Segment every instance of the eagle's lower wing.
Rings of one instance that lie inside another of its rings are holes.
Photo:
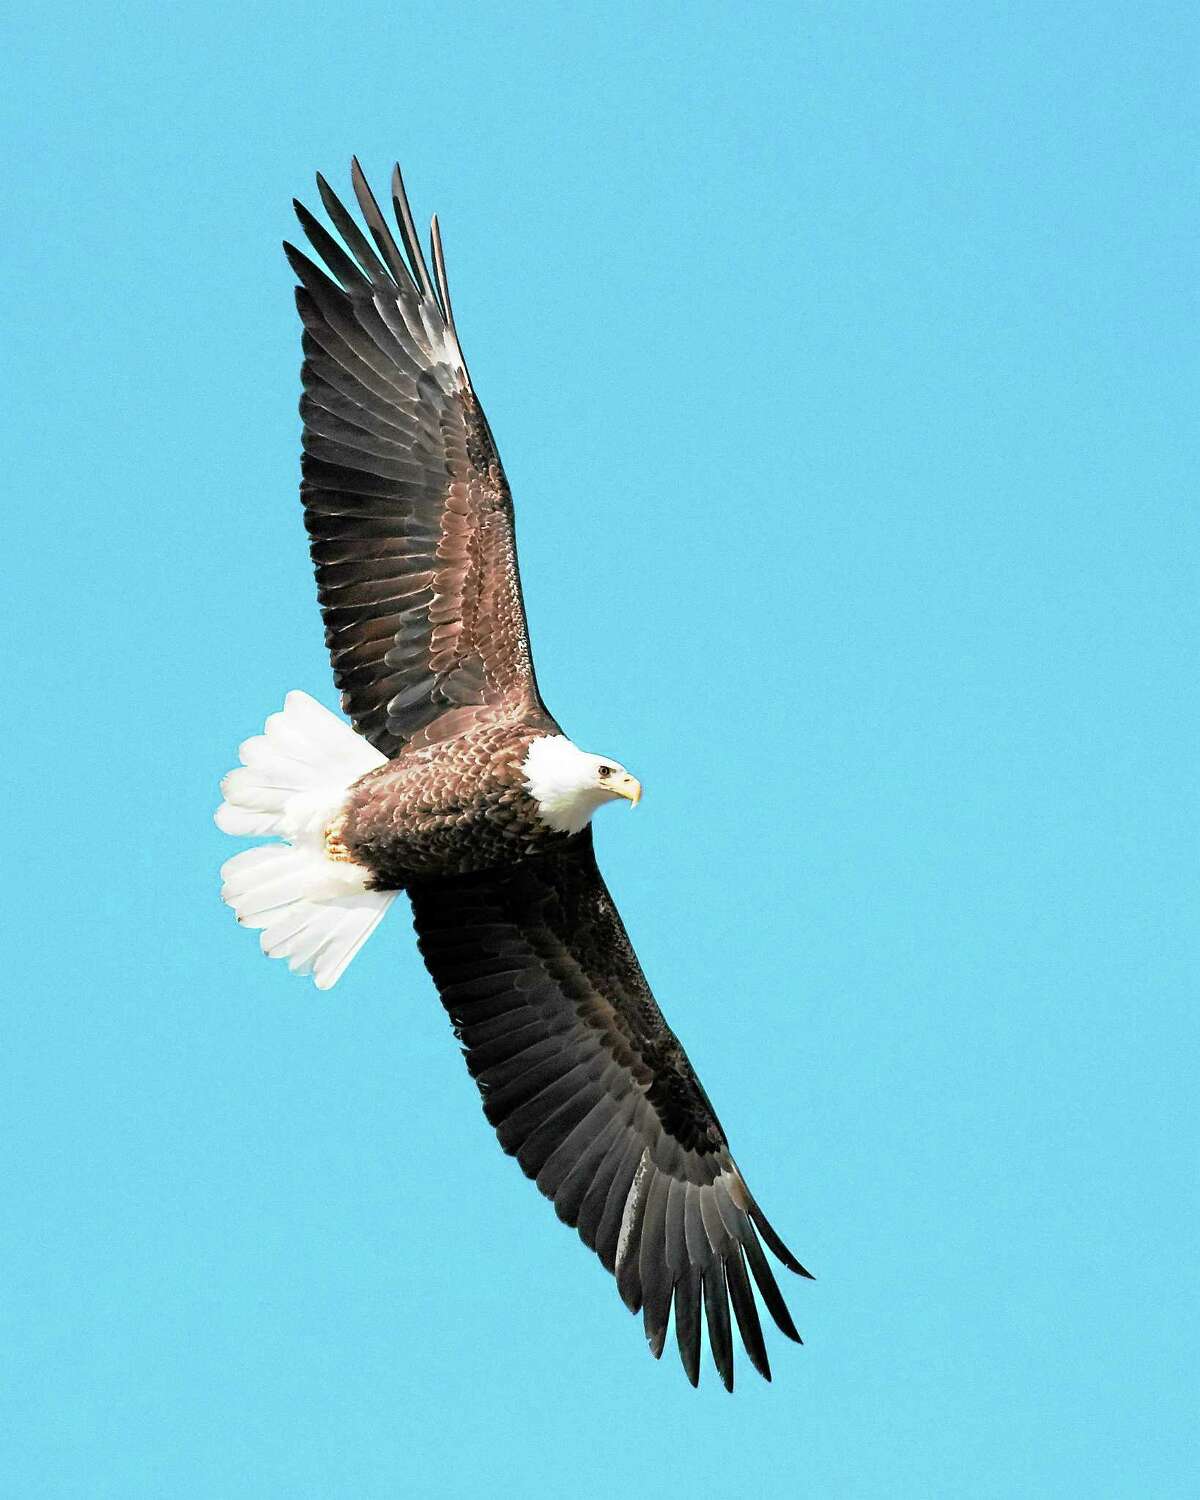
[[[393,176],[393,205],[403,253],[355,161],[353,185],[370,241],[321,177],[318,191],[343,244],[297,203],[302,228],[333,279],[290,244],[284,247],[300,281],[296,298],[303,325],[303,499],[327,640],[344,709],[360,733],[388,757],[422,733],[436,738],[435,719],[455,730],[479,710],[538,703],[518,574],[511,496],[485,417],[471,386],[451,315],[436,219],[432,236],[436,289],[420,249],[398,169]]]
[[[632,1311],[643,1310],[646,1335],[656,1357],[662,1351],[672,1304],[680,1354],[690,1381],[698,1381],[702,1305],[715,1364],[727,1388],[733,1385],[730,1304],[752,1364],[769,1379],[769,1366],[748,1270],[780,1330],[799,1340],[759,1239],[791,1270],[808,1275],[770,1227],[738,1171],[715,1113],[681,1046],[656,1005],[584,833],[563,852],[495,873],[414,884],[409,888],[421,951],[447,1008],[499,1140],[616,1277],[620,1294]]]

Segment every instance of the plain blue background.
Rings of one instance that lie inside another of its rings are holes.
[[[10,28],[2,106],[15,151],[5,210],[9,869],[3,1024],[3,1491],[7,1496],[373,1499],[400,1495],[1173,1496],[1195,1493],[1195,791],[1195,7],[1147,4],[387,5],[48,7]],[[600,818],[599,852],[650,976],[714,1098],[754,1190],[818,1280],[787,1285],[806,1348],[773,1341],[776,1381],[688,1389],[672,1352],[656,1367],[609,1279],[496,1146],[399,911],[327,996],[264,961],[217,900],[216,780],[291,686],[333,701],[296,497],[298,332],[280,242],[318,167],[343,187],[352,150],[379,182],[399,154],[421,219],[440,211],[464,345],[513,482],[535,649],[548,702],[580,742],[628,761],[649,788],[639,813]]]

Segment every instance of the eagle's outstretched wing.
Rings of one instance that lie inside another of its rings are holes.
[[[447,1008],[499,1140],[616,1277],[621,1297],[634,1312],[640,1309],[653,1354],[661,1354],[672,1309],[682,1363],[693,1385],[698,1379],[703,1305],[714,1362],[727,1389],[733,1387],[730,1304],[752,1364],[769,1380],[769,1366],[750,1277],[782,1333],[800,1341],[759,1239],[793,1272],[809,1275],[785,1247],[746,1188],[714,1111],[680,1044],[660,1013],[596,864],[589,831],[558,853],[490,874],[412,884],[410,892],[420,949]]]
[[[472,389],[455,330],[436,218],[431,231],[436,287],[421,252],[398,167],[392,177],[392,197],[403,253],[355,160],[352,184],[370,240],[320,176],[319,194],[342,245],[299,202],[294,206],[306,235],[335,281],[292,245],[284,247],[298,278],[297,303],[303,324],[303,499],[327,641],[344,709],[359,732],[388,757],[419,736],[433,739],[466,726],[472,717],[512,707],[539,706],[518,574],[511,496],[485,416]]]

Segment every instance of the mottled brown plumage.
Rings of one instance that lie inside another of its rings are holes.
[[[415,877],[459,875],[500,868],[565,846],[570,837],[547,827],[540,819],[522,767],[532,741],[558,729],[539,724],[501,722],[475,726],[447,741],[405,748],[395,760],[360,779],[351,790],[346,810],[335,831],[351,857],[372,870],[376,889],[408,888]]]
[[[425,266],[398,171],[392,181],[398,245],[356,162],[352,181],[367,234],[319,177],[322,201],[342,243],[298,204],[297,215],[325,270],[288,245],[299,282],[297,304],[304,325],[302,498],[335,679],[357,733],[388,758],[362,775],[361,745],[301,693],[243,750],[244,769],[228,779],[222,826],[232,833],[279,834],[295,847],[238,855],[228,866],[227,896],[243,920],[263,928],[265,950],[297,967],[317,965],[318,982],[333,983],[385,908],[377,891],[408,891],[422,953],[502,1144],[612,1272],[629,1308],[642,1311],[651,1350],[660,1354],[672,1314],[686,1375],[698,1380],[702,1323],[726,1386],[733,1388],[733,1320],[753,1364],[770,1377],[753,1287],[785,1336],[799,1340],[764,1253],[763,1242],[790,1270],[807,1275],[764,1218],[730,1154],[725,1135],[680,1043],[663,1020],[593,856],[588,818],[610,788],[637,801],[638,784],[618,765],[585,756],[561,736],[536,687],[517,566],[512,501],[496,447],[471,383],[454,326],[436,220],[432,229],[435,277]],[[324,766],[355,764],[356,779],[330,815],[318,795]],[[592,799],[576,822],[571,775],[600,779],[578,794]],[[319,957],[325,942],[342,945],[323,981]],[[304,924],[321,902],[330,937]],[[315,862],[318,891],[294,890]]]

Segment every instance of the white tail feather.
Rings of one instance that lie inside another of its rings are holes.
[[[243,925],[261,929],[261,947],[269,957],[286,959],[292,972],[311,974],[319,989],[333,986],[388,909],[396,893],[367,890],[365,868],[328,857],[324,832],[342,808],[350,784],[387,760],[344,722],[301,691],[288,693],[283,711],[269,716],[263,733],[240,746],[241,767],[229,773],[220,784],[224,799],[214,816],[219,828],[232,835],[277,836],[287,841],[256,846],[232,857],[222,868],[222,896]]]

